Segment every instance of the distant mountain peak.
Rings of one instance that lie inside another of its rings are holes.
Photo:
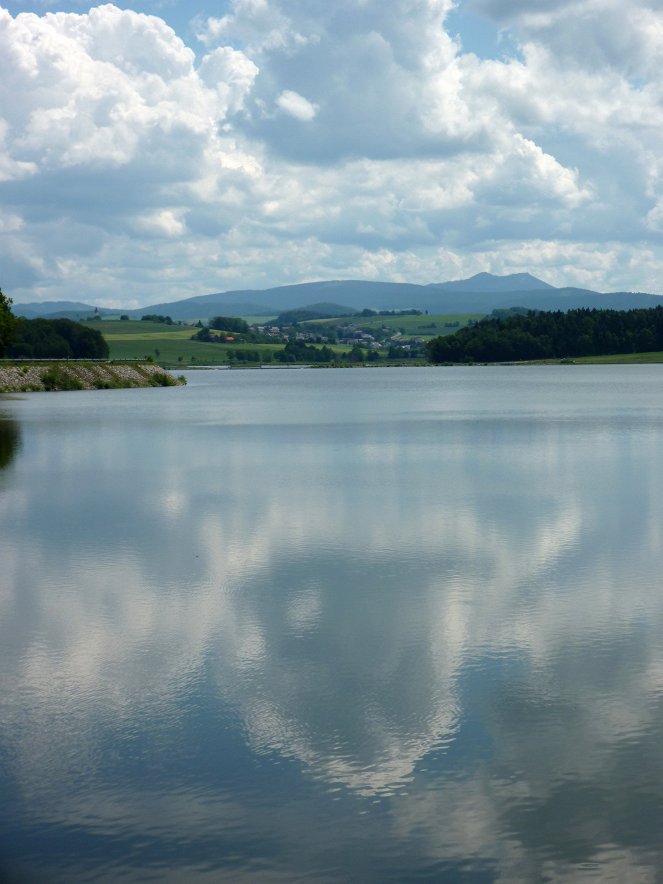
[[[503,275],[497,275],[486,272],[480,272],[467,279],[452,281],[441,284],[441,287],[458,291],[493,292],[497,293],[502,292],[549,290],[554,290],[554,286],[550,285],[527,272]]]

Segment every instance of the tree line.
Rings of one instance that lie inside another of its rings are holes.
[[[503,317],[489,317],[446,337],[436,337],[427,344],[428,358],[433,363],[456,362],[487,362],[527,360],[656,351],[663,350],[663,307],[620,311],[584,308],[567,311],[543,312],[529,310],[526,314]]]
[[[108,358],[108,345],[99,331],[68,319],[27,319],[14,316],[11,310],[12,300],[0,291],[0,355],[12,358]]]
[[[173,319],[169,315],[153,314],[144,314],[139,318],[143,321],[147,321],[164,324],[170,325],[174,325]],[[123,319],[129,319],[129,315],[125,314],[119,318]]]

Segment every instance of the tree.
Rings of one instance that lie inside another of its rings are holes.
[[[306,344],[302,341],[289,341],[282,350],[276,352],[275,357],[278,361],[287,363],[300,362],[310,363],[329,362],[333,362],[335,354],[332,349],[326,345],[321,348]]]
[[[16,319],[11,311],[12,299],[4,295],[0,288],[0,356],[4,356],[9,346],[12,342],[14,338],[16,325]]]
[[[92,358],[103,359],[108,358],[108,346],[100,331],[67,319],[46,320],[41,318],[32,320],[21,318],[15,321],[14,339],[8,349],[8,354],[13,357],[34,358],[76,358],[81,359]]]
[[[358,363],[363,362],[365,357],[364,352],[358,344],[355,344],[350,351],[346,356],[347,361],[352,362]]]
[[[209,319],[209,328],[227,332],[246,333],[250,330],[246,321],[236,317],[217,316]]]

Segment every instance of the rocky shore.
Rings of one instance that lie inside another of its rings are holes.
[[[76,362],[59,361],[53,362],[0,363],[0,392],[19,392],[104,389],[161,386],[173,386],[185,383],[183,379],[177,378],[156,364],[148,363],[130,363]]]

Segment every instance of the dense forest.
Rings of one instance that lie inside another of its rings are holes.
[[[38,358],[95,359],[108,357],[108,345],[98,330],[67,319],[30,319],[17,318],[13,330],[13,340],[7,348],[7,356],[15,358]]]
[[[566,312],[533,312],[501,318],[487,318],[452,335],[433,339],[427,345],[429,360],[435,363],[473,361],[487,362],[540,359],[655,351],[663,350],[663,306],[650,309],[637,309],[626,311],[579,309]]]

